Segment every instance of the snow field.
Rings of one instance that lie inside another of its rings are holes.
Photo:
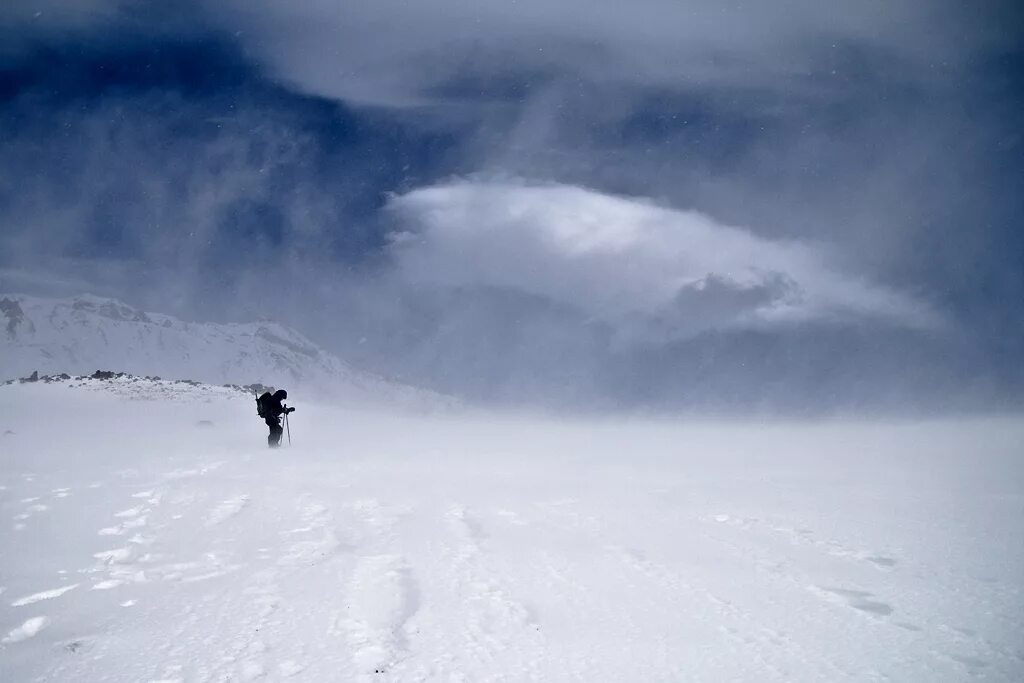
[[[294,402],[293,448],[269,451],[251,400],[187,392],[173,402],[142,402],[57,385],[0,387],[0,466],[0,680],[221,681],[667,681],[1020,680],[1024,675],[1022,571],[1024,564],[1024,424],[1013,419],[911,424],[708,424],[652,422],[564,422],[508,417],[421,418],[352,412]]]

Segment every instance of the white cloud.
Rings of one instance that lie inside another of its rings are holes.
[[[876,319],[898,326],[927,327],[938,322],[928,307],[906,295],[835,269],[821,251],[807,244],[766,240],[742,228],[723,225],[700,213],[663,207],[644,200],[612,196],[580,187],[509,182],[461,181],[417,190],[391,199],[389,207],[402,225],[392,243],[398,277],[413,287],[495,287],[530,294],[578,309],[630,336],[682,337],[707,329],[756,327],[813,321]]]

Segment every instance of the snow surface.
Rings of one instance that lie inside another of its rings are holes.
[[[294,394],[293,447],[270,452],[250,398],[225,391],[175,384],[176,401],[147,401],[109,384],[17,384],[0,389],[0,681],[864,681],[1024,681],[1024,453],[1024,422],[1011,419],[885,424],[706,424],[633,421],[593,423],[473,416],[409,417],[309,405]]]
[[[116,300],[88,295],[65,299],[51,299],[15,294],[0,295],[0,381],[28,376],[35,370],[44,375],[59,374],[90,375],[97,370],[112,370],[172,379],[189,379],[219,384],[261,384],[292,389],[301,387],[336,400],[362,404],[373,402],[420,408],[450,405],[451,399],[356,370],[294,330],[272,322],[220,324],[188,322],[166,315],[138,310]]]

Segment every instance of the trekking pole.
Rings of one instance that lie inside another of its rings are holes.
[[[289,448],[291,446],[290,427],[290,423],[288,418],[288,414],[286,412],[285,417],[285,425],[287,432]]]

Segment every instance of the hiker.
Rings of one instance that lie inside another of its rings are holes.
[[[268,437],[268,447],[273,448],[279,447],[283,432],[281,424],[281,416],[294,412],[295,408],[286,406],[282,403],[287,397],[287,391],[280,389],[273,394],[266,392],[257,399],[258,413],[265,421],[270,430]]]

